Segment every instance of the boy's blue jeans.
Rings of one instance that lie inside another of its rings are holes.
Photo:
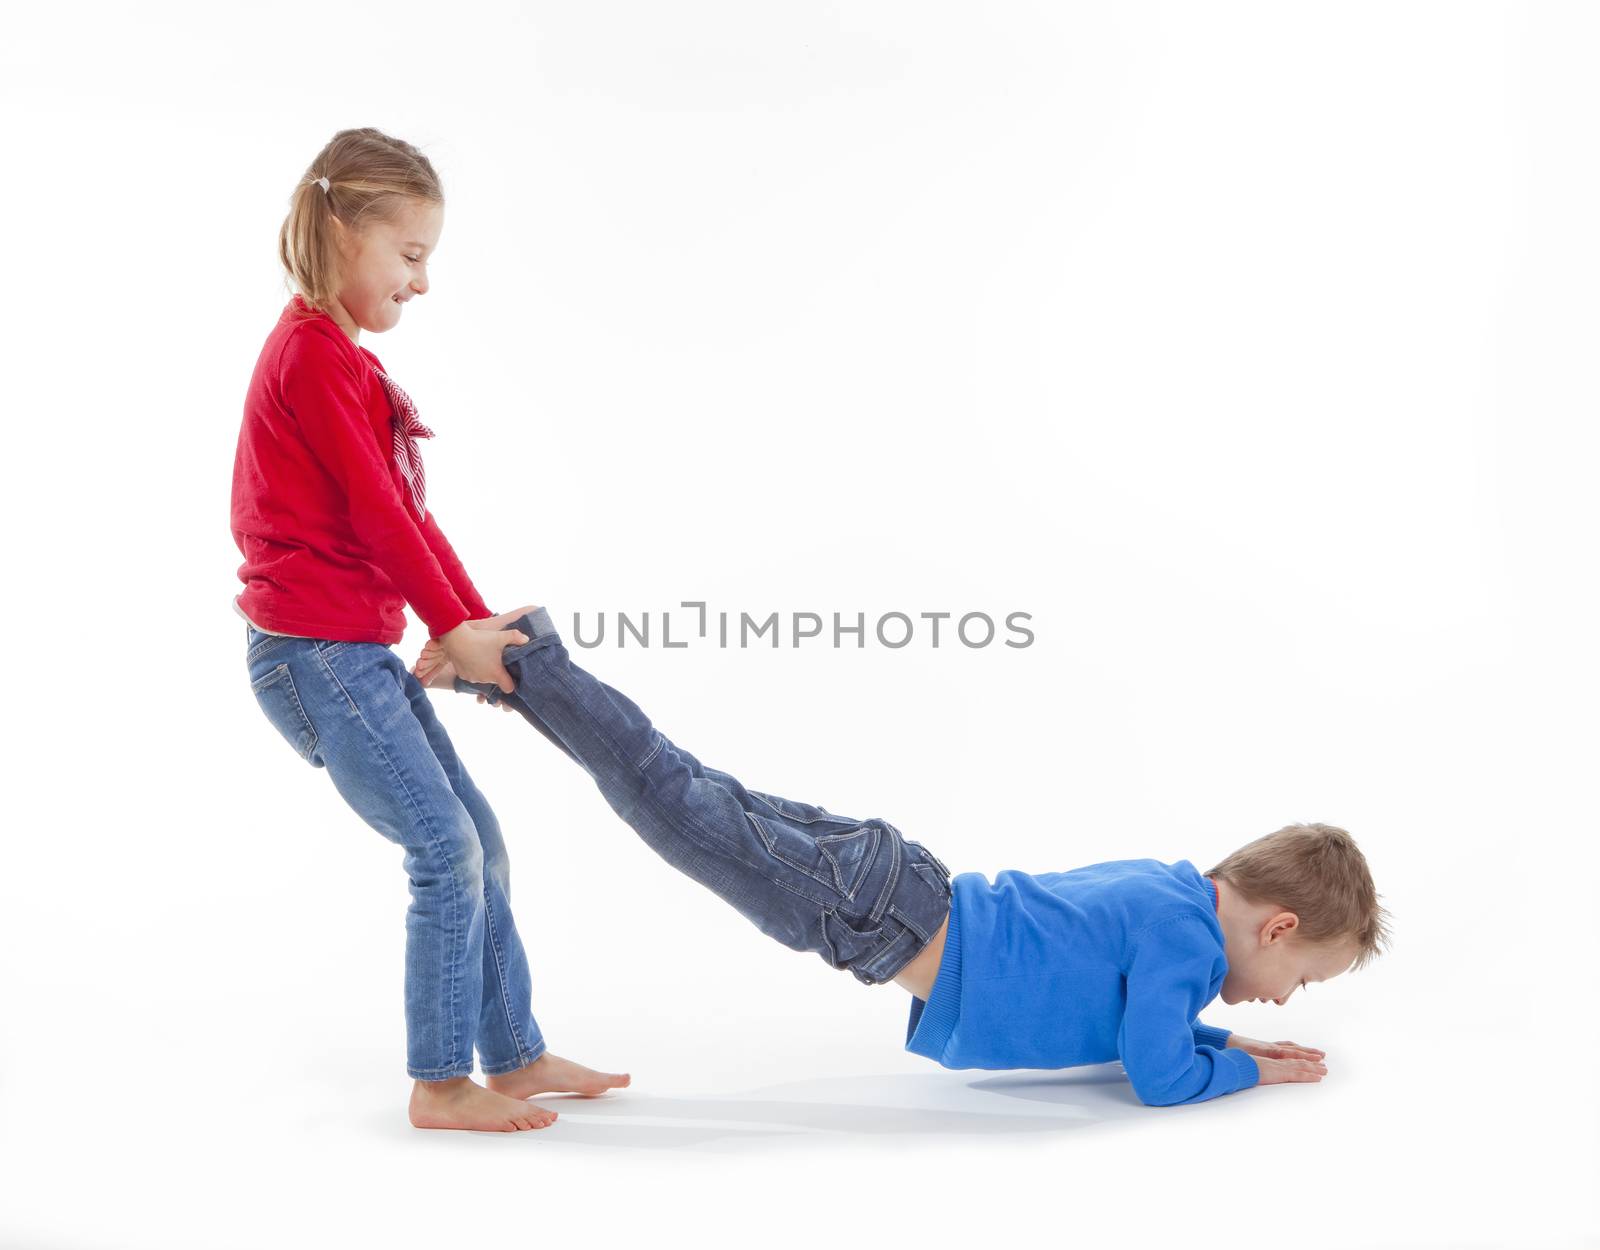
[[[456,691],[481,691],[493,704],[505,701],[591,775],[610,806],[662,858],[721,897],[772,938],[797,951],[810,951],[869,985],[890,980],[926,946],[950,911],[949,871],[932,854],[882,819],[854,820],[816,806],[748,789],[735,778],[701,763],[658,731],[637,705],[572,662],[545,609],[539,608],[508,625],[526,634],[528,643],[505,648],[501,656],[516,689],[507,695],[492,683],[455,682]]]
[[[388,645],[269,635],[247,626],[247,666],[254,696],[269,720],[307,764],[325,769],[341,795],[370,826],[405,849],[404,867],[410,881],[404,988],[408,1074],[421,1080],[442,1080],[471,1074],[475,1044],[483,1073],[500,1074],[525,1066],[545,1051],[545,1042],[530,1009],[530,973],[510,910],[507,850],[495,815],[458,758],[425,690]]]

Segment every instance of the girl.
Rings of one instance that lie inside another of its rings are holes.
[[[339,793],[365,822],[402,847],[410,884],[404,990],[411,1123],[418,1127],[513,1131],[546,1127],[558,1116],[524,1100],[543,1091],[594,1095],[629,1083],[629,1076],[595,1071],[550,1054],[530,1008],[531,978],[509,905],[507,850],[494,813],[467,773],[417,679],[395,655],[408,601],[462,676],[513,690],[500,653],[527,638],[488,610],[425,503],[425,479],[416,440],[433,436],[375,354],[359,345],[360,332],[383,333],[399,323],[404,303],[429,289],[426,268],[443,226],[441,184],[428,158],[412,145],[366,127],[339,132],[315,159],[294,195],[279,237],[279,257],[297,288],[259,355],[246,398],[233,476],[230,528],[244,560],[234,607],[247,624],[247,672],[260,709],[305,762],[327,771]],[[470,1080],[475,1046],[488,1088]]]

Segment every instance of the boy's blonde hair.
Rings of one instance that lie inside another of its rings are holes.
[[[340,130],[315,157],[290,200],[290,210],[280,230],[279,255],[289,280],[310,306],[328,312],[339,285],[339,254],[333,219],[336,215],[357,236],[376,222],[394,223],[409,200],[441,205],[444,201],[441,181],[428,158],[417,147],[372,128]],[[318,179],[328,178],[327,192]]]
[[[1390,940],[1386,910],[1381,906],[1364,857],[1348,831],[1322,823],[1299,823],[1286,826],[1239,848],[1204,875],[1221,878],[1251,902],[1275,906],[1294,912],[1300,921],[1297,932],[1301,941],[1336,944],[1353,940],[1359,950],[1351,969],[1358,970],[1371,961]]]

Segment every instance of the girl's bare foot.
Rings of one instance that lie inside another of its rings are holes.
[[[512,1132],[546,1127],[558,1118],[557,1113],[480,1086],[466,1076],[444,1081],[415,1081],[409,1104],[409,1119],[414,1128],[457,1129]]]
[[[489,1076],[485,1079],[489,1089],[519,1099],[526,1098],[542,1093],[569,1092],[591,1097],[600,1095],[609,1089],[627,1087],[631,1082],[631,1075],[599,1072],[545,1051],[536,1061],[510,1073]]]

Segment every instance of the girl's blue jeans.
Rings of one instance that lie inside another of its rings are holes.
[[[325,769],[343,798],[367,824],[403,848],[411,898],[406,917],[404,1000],[408,1074],[420,1080],[444,1080],[471,1074],[475,1046],[483,1073],[502,1074],[532,1063],[546,1046],[530,1008],[530,969],[510,911],[507,849],[494,813],[464,768],[423,687],[388,645],[271,635],[247,626],[247,665],[253,693],[269,721],[308,765]]]
[[[516,689],[507,695],[494,685],[455,680],[456,691],[480,691],[493,703],[505,701],[588,773],[614,811],[663,859],[725,900],[769,936],[794,950],[811,952],[869,985],[890,980],[926,946],[950,911],[949,871],[931,853],[880,818],[857,821],[817,806],[749,789],[728,773],[707,767],[660,732],[634,702],[574,664],[544,608],[539,608],[508,625],[524,633],[530,641],[503,649],[502,658]]]

